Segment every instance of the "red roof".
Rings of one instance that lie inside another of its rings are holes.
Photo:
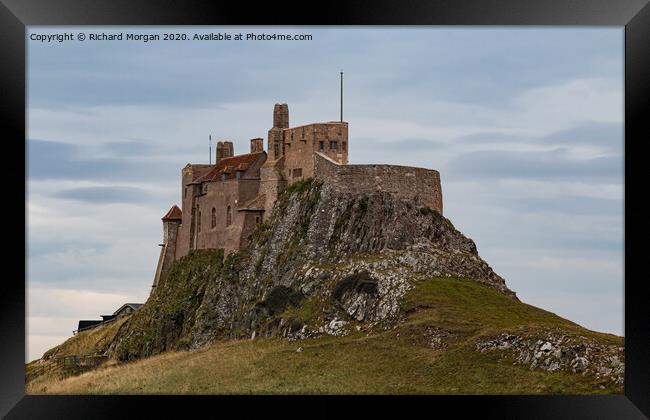
[[[173,205],[170,209],[162,218],[163,221],[176,220],[182,220],[182,213],[181,209],[176,205]]]
[[[226,158],[222,158],[209,172],[195,181],[196,182],[202,182],[220,180],[222,179],[222,174],[226,173],[226,179],[232,179],[236,177],[236,171],[241,171],[245,172],[264,152],[263,151],[254,153],[244,154]]]

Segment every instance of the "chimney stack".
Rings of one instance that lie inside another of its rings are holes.
[[[288,105],[285,103],[278,103],[274,105],[273,122],[273,128],[289,128],[289,114]]]
[[[261,138],[255,138],[250,140],[250,153],[255,153],[262,152],[263,150],[263,139]]]
[[[216,148],[216,157],[215,164],[218,164],[221,159],[230,157],[234,156],[234,151],[233,142],[229,141],[218,141]]]

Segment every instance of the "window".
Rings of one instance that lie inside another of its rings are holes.
[[[216,226],[216,209],[213,207],[211,211],[211,227],[214,229]]]
[[[256,224],[260,224],[261,220],[260,216],[256,216],[255,220]]]
[[[236,178],[239,179],[241,178],[242,171],[237,171],[236,174]]]
[[[304,140],[305,136],[305,127],[302,127],[302,137]]]
[[[322,150],[320,151],[324,150],[324,141],[320,141],[319,144],[319,150]]]
[[[344,151],[345,153],[346,149],[346,142],[342,142],[342,151]]]
[[[228,206],[226,210],[226,226],[230,226],[232,222],[232,217],[231,206]]]
[[[222,173],[221,178],[222,181],[225,181],[227,179],[227,175],[226,173]]]
[[[187,187],[185,187],[184,190],[184,198],[188,197],[187,196]]]
[[[201,213],[199,210],[198,214],[197,223],[197,229],[199,233],[201,230]]]
[[[333,150],[337,150],[337,142],[335,141],[330,141],[330,149]]]
[[[295,178],[302,177],[302,168],[295,168],[297,169],[293,169],[292,175],[294,179]]]
[[[293,143],[294,137],[294,132],[292,129],[291,134],[291,140]]]

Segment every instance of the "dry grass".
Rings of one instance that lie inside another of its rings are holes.
[[[553,326],[622,345],[622,338],[588,331],[547,311],[514,301],[474,282],[455,279],[434,279],[422,283],[406,297],[405,307],[420,309],[411,313],[406,322],[395,329],[370,333],[355,332],[345,337],[325,337],[291,342],[279,339],[263,339],[219,342],[209,347],[193,351],[167,353],[132,363],[110,366],[63,380],[55,379],[33,381],[26,390],[30,394],[353,394],[363,393],[434,394],[572,394],[621,393],[623,389],[609,388],[601,390],[591,378],[562,372],[531,371],[527,367],[515,365],[500,359],[496,354],[475,352],[473,343],[477,336],[490,332],[524,326],[533,329],[543,326]],[[445,349],[434,350],[423,342],[423,333],[429,326],[454,331],[455,337]],[[304,352],[295,352],[299,346],[304,348]]]
[[[129,317],[130,315],[116,320],[107,324],[103,325],[84,331],[78,333],[70,338],[60,345],[48,350],[43,356],[44,360],[53,357],[58,357],[72,355],[79,355],[103,353],[115,336],[120,328]]]

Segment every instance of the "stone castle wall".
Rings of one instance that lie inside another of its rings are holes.
[[[344,122],[331,122],[329,123],[315,123],[283,130],[282,136],[284,145],[283,154],[285,158],[282,169],[285,179],[290,183],[314,176],[314,165],[313,152],[319,152],[342,164],[348,164],[348,125]]]
[[[155,284],[163,277],[169,261],[176,260],[186,255],[193,249],[223,248],[227,254],[245,247],[256,225],[268,219],[279,192],[293,183],[311,177],[319,178],[336,190],[346,193],[359,194],[383,191],[408,200],[416,206],[425,206],[442,213],[442,193],[439,173],[435,170],[393,165],[348,165],[348,123],[340,121],[313,123],[289,128],[289,113],[287,104],[276,104],[274,109],[273,126],[268,132],[268,149],[266,154],[246,169],[246,173],[237,177],[206,182],[195,182],[216,166],[187,164],[181,172],[182,212],[180,225],[175,225],[172,230],[165,229],[166,243],[177,246],[165,246],[161,253]],[[234,156],[233,142],[220,140],[217,144],[215,164],[227,157]],[[251,153],[263,152],[264,140],[260,138],[251,139]],[[248,209],[248,202],[255,202],[254,206]]]
[[[194,226],[193,222],[195,202],[195,194],[196,196],[195,186],[189,185],[193,180],[206,174],[212,167],[211,165],[197,165],[188,164],[181,170],[181,197],[182,223],[178,233],[178,243],[176,249],[176,260],[189,253],[191,239],[193,235],[192,229]]]
[[[163,242],[155,275],[153,285],[154,290],[159,284],[161,280],[165,278],[171,267],[175,259],[176,248],[180,223],[172,221],[163,221]]]
[[[375,164],[361,165],[357,164],[340,165],[321,153],[314,153],[315,177],[330,185],[337,191],[359,194],[381,191],[389,192],[397,196],[412,201],[415,205],[426,206],[443,214],[442,192],[439,172],[435,170],[394,165]]]

